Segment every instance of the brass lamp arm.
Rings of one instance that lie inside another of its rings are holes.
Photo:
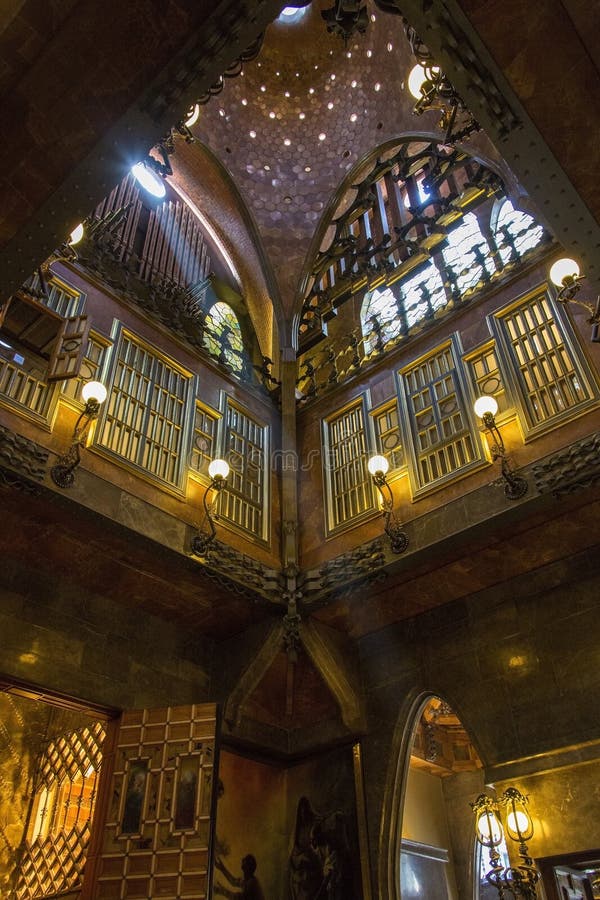
[[[208,496],[211,490],[215,490],[219,493],[225,486],[225,479],[221,477],[219,478],[213,478],[211,482],[205,490],[203,498],[203,505],[205,513],[203,523],[208,523],[209,531],[207,532],[202,528],[199,527],[191,542],[191,548],[193,553],[199,556],[204,556],[215,540],[217,534],[210,508],[208,501]]]

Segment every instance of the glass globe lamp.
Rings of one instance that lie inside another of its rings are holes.
[[[490,415],[493,417],[498,413],[498,403],[494,397],[487,395],[482,395],[474,402],[474,410],[477,416],[483,419],[486,415]]]
[[[208,474],[213,481],[224,481],[228,477],[230,468],[227,462],[222,459],[213,459],[209,465],[208,470]]]
[[[367,467],[369,472],[372,476],[385,475],[389,469],[389,463],[386,457],[379,455],[374,455],[368,460]]]
[[[549,276],[553,284],[560,288],[570,284],[578,278],[580,271],[578,264],[573,259],[567,258],[561,258],[554,263],[550,269]]]
[[[104,385],[97,381],[89,381],[84,384],[81,391],[82,398],[86,404],[90,402],[100,404],[106,400],[107,395],[107,391]]]

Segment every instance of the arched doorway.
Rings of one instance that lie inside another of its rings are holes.
[[[483,784],[482,764],[470,737],[453,708],[441,697],[429,695],[421,704],[415,717],[405,768],[405,779],[399,827],[398,894],[403,900],[469,900],[474,897],[484,899],[486,893],[479,893],[479,868],[476,860],[469,802]]]

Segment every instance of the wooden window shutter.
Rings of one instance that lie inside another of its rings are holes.
[[[87,345],[87,340],[90,326],[87,315],[80,315],[66,318],[58,335],[51,355],[48,370],[47,381],[52,382],[74,378],[78,375]]]

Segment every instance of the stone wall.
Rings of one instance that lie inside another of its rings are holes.
[[[198,637],[193,639],[185,629],[148,613],[137,611],[130,601],[122,606],[112,599],[93,593],[78,592],[65,573],[57,572],[52,578],[37,576],[30,564],[5,561],[4,570],[5,586],[0,588],[0,674],[5,681],[13,679],[43,686],[46,691],[64,694],[95,705],[113,709],[153,707],[209,700],[209,681],[212,652],[211,643]]]

